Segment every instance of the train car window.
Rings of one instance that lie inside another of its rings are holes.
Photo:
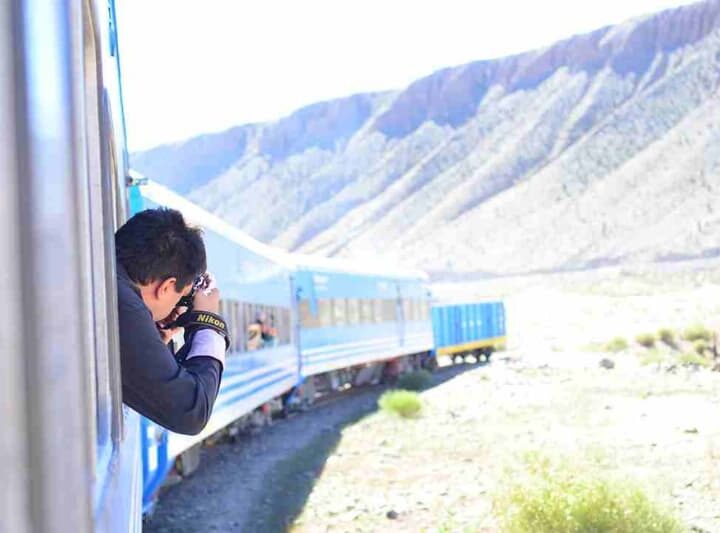
[[[383,299],[382,302],[382,322],[392,322],[397,320],[397,301],[394,299]]]
[[[425,313],[424,304],[423,306],[423,301],[419,299],[417,299],[416,301],[415,299],[416,311],[416,320],[426,320]]]
[[[347,299],[347,321],[349,325],[358,325],[360,322],[360,307],[359,300],[355,299]]]
[[[236,352],[241,352],[245,350],[244,335],[245,328],[244,327],[245,322],[244,313],[244,307],[241,302],[235,301],[233,304],[233,311],[234,317],[233,321],[235,328],[234,333],[232,336],[232,349]]]
[[[284,308],[276,308],[275,320],[277,321],[278,341],[279,345],[289,344],[292,340],[292,326],[290,309]]]
[[[403,315],[403,320],[408,321],[413,320],[413,314],[414,316],[413,309],[412,300],[406,299],[402,299]]]
[[[229,351],[232,352],[242,351],[244,348],[244,330],[240,314],[241,305],[237,300],[220,299],[220,314],[226,321],[231,340]]]
[[[332,300],[323,299],[318,301],[318,316],[320,324],[320,327],[329,327],[333,325],[333,319]]]
[[[292,339],[291,313],[289,308],[257,304],[243,303],[236,301],[230,301],[226,308],[231,321],[235,326],[235,334],[231,329],[232,343],[233,350],[238,352],[260,350],[290,343]]]
[[[310,301],[306,299],[302,299],[299,303],[299,311],[300,319],[302,327],[307,328],[316,328],[321,327],[321,323],[319,311],[316,316],[312,314],[311,310]]]
[[[364,299],[360,301],[360,323],[365,324],[369,324],[373,322],[373,300]]]
[[[373,310],[373,321],[376,323],[381,323],[384,321],[383,316],[383,303],[382,305],[383,300],[379,299],[372,300]]]
[[[332,300],[333,304],[333,325],[338,326],[347,325],[347,317],[346,300],[341,298]]]

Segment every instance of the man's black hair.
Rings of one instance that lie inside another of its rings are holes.
[[[180,291],[206,270],[206,255],[201,230],[187,225],[181,213],[176,210],[165,208],[145,210],[134,215],[116,232],[115,239],[117,260],[122,264],[131,280],[142,285],[155,281],[162,281],[173,276],[177,279],[176,290]]]

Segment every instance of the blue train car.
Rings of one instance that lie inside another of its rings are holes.
[[[505,311],[503,302],[486,302],[478,303],[433,306],[432,311],[433,334],[436,355],[448,355],[453,357],[466,355],[485,356],[487,360],[495,348],[506,342]]]
[[[332,259],[309,256],[295,256],[295,279],[299,311],[301,365],[300,372],[303,379],[325,373],[405,356],[421,356],[432,351],[432,333],[429,294],[426,285],[427,277],[422,271],[396,270]]]
[[[131,195],[131,209],[133,213],[143,209],[164,206],[180,210],[188,222],[203,228],[209,270],[218,281],[221,292],[221,314],[225,317],[232,338],[220,389],[210,421],[201,433],[193,436],[181,435],[168,431],[145,418],[142,424],[144,491],[144,507],[146,511],[152,506],[154,496],[177,457],[186,452],[212,434],[234,422],[263,404],[293,388],[298,382],[298,351],[292,317],[294,312],[292,273],[284,253],[258,242],[159,184],[143,179],[137,179],[140,184]],[[261,343],[250,343],[246,333],[257,317],[262,315],[273,321],[273,338]]]

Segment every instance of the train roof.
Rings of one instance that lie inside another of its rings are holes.
[[[285,250],[262,243],[239,229],[166,187],[148,178],[144,178],[137,172],[131,171],[134,176],[141,179],[142,195],[155,203],[179,210],[185,214],[191,223],[196,224],[230,239],[247,249],[290,270],[305,270],[402,279],[428,281],[428,276],[423,270],[405,269],[388,265],[380,260],[365,260],[330,258],[309,254],[290,253]]]
[[[296,269],[327,272],[331,273],[333,272],[359,275],[427,281],[428,277],[424,271],[415,269],[406,269],[381,264],[380,260],[375,261],[339,258],[329,258],[315,255],[305,254],[290,254],[294,263]]]

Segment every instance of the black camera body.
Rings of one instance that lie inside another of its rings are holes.
[[[192,310],[194,297],[198,290],[205,290],[209,285],[210,280],[208,272],[197,277],[193,282],[192,287],[190,291],[187,295],[182,297],[177,303],[176,307],[186,307],[188,311]]]

